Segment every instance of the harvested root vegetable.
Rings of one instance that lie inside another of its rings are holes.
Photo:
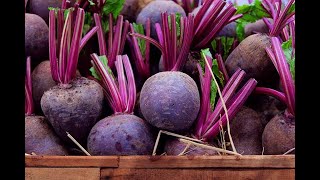
[[[32,63],[32,67],[34,67],[42,61],[48,59],[49,55],[49,49],[48,45],[49,37],[49,31],[48,26],[43,19],[39,16],[35,14],[33,14],[25,13],[25,55],[27,56],[31,56],[33,59]]]
[[[190,129],[199,112],[200,102],[199,92],[195,82],[191,77],[184,73],[178,71],[182,69],[188,54],[192,40],[193,18],[190,14],[188,17],[182,17],[177,21],[175,14],[168,15],[167,13],[161,13],[162,27],[158,23],[155,25],[159,41],[159,42],[146,36],[136,33],[131,33],[131,35],[142,38],[153,44],[161,50],[164,63],[165,72],[158,73],[148,78],[144,84],[140,93],[140,109],[145,119],[152,125],[158,128],[171,131],[178,132]],[[178,26],[180,26],[184,28],[177,27],[177,22],[180,22]]]
[[[249,36],[242,41],[240,43],[231,53],[226,60],[225,64],[229,75],[233,74],[238,68],[242,69],[247,72],[246,79],[250,78],[254,78],[258,81],[260,86],[272,86],[272,82],[276,82],[273,80],[278,78],[277,72],[265,50],[266,47],[270,47],[271,43],[271,37],[278,37],[282,31],[282,29],[294,19],[293,15],[296,13],[290,9],[295,0],[290,0],[284,9],[278,11],[276,7],[281,8],[281,6],[277,6],[273,4],[270,4],[270,0],[266,0],[268,1],[263,1],[264,6],[269,8],[269,12],[274,22],[271,22],[265,18],[263,19],[269,29],[269,34],[256,34]]]
[[[50,7],[55,8],[61,8],[61,6],[64,0],[29,0],[29,12],[33,14],[37,14],[39,16],[48,24],[49,22],[49,9]],[[71,4],[72,4],[77,0],[70,0]]]
[[[254,79],[248,80],[245,85],[236,92],[245,74],[245,72],[239,69],[225,84],[221,94],[226,105],[228,115],[224,110],[221,98],[215,103],[216,96],[218,87],[218,83],[214,79],[210,73],[209,67],[215,69],[212,58],[207,49],[201,52],[202,59],[208,63],[203,68],[198,62],[197,66],[199,70],[200,74],[201,92],[201,104],[199,113],[195,124],[195,128],[192,136],[199,140],[206,142],[210,142],[221,132],[221,127],[225,127],[227,125],[228,119],[233,120],[235,116],[239,110],[243,105],[248,97],[254,89],[257,83]],[[181,143],[169,141],[169,144],[164,146],[168,149],[167,155],[171,155],[170,153],[176,154],[181,148]],[[215,152],[206,150],[201,147],[196,147],[197,151],[193,152],[199,155],[203,155],[207,153],[211,154]],[[175,146],[177,146],[175,151]]]
[[[95,76],[104,88],[105,95],[108,101],[110,106],[114,110],[114,115],[109,116],[101,120],[92,128],[88,137],[87,147],[90,154],[95,155],[147,155],[152,153],[152,146],[153,148],[155,138],[150,125],[140,118],[134,115],[133,112],[136,100],[136,92],[135,81],[131,65],[127,55],[118,55],[115,64],[117,72],[117,80],[107,64],[105,55],[98,57],[96,53],[92,54]]]
[[[239,153],[243,155],[261,155],[263,150],[262,145],[262,141],[261,139],[264,128],[263,124],[262,123],[261,116],[257,112],[250,108],[243,106],[235,116],[230,124],[230,130],[232,134],[232,138],[235,146],[238,152]]]
[[[178,13],[183,17],[187,16],[183,8],[179,5],[172,1],[152,1],[142,9],[140,13],[138,15],[135,23],[142,24],[146,27],[147,20],[150,19],[151,25],[151,37],[154,39],[158,39],[157,34],[155,28],[155,24],[159,22],[162,27],[162,16],[161,14],[165,12],[169,14],[174,13]]]
[[[100,117],[103,107],[103,89],[96,81],[81,77],[76,77],[76,72],[79,54],[80,50],[90,38],[97,30],[96,26],[81,39],[84,21],[84,10],[80,8],[76,10],[70,8],[67,12],[63,9],[56,10],[50,10],[49,28],[50,66],[53,80],[58,84],[44,93],[41,99],[41,107],[44,114],[47,118],[60,138],[66,142],[71,144],[72,142],[67,136],[66,132],[68,132],[81,144],[86,144],[87,137],[91,129]],[[56,29],[56,15],[57,19],[58,27],[64,27]],[[66,17],[64,20],[63,14],[66,13]],[[70,17],[75,14],[74,18]],[[74,27],[70,25],[74,23]]]
[[[284,53],[278,38],[276,37],[272,37],[272,48],[265,48],[280,77],[281,83],[283,88],[283,92],[268,88],[260,87],[255,90],[255,92],[262,94],[270,95],[276,97],[281,101],[286,104],[287,108],[283,113],[279,114],[272,118],[265,128],[262,136],[262,140],[263,146],[265,150],[265,154],[283,154],[295,147],[295,86],[286,57]]]
[[[67,151],[64,146],[62,142],[55,133],[51,126],[50,126],[45,118],[46,117],[34,115],[34,110],[32,94],[32,90],[31,67],[31,59],[32,58],[28,57],[27,62],[26,76],[25,89],[25,153],[29,154],[34,153],[38,155],[68,155]]]
[[[138,15],[143,8],[151,2],[154,0],[125,0],[123,7],[120,13],[120,14],[124,16],[124,19],[129,20],[127,21],[133,22],[135,21]]]
[[[38,65],[35,68],[32,72],[32,85],[34,104],[35,108],[35,112],[39,113],[43,113],[42,112],[40,104],[41,98],[44,93],[44,92],[57,85],[57,83],[53,80],[51,71],[50,62],[49,60],[45,60],[47,61],[43,61]],[[80,71],[76,71],[76,76],[79,77],[81,76],[79,72]]]

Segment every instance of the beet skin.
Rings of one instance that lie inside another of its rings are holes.
[[[151,155],[154,146],[155,138],[150,125],[140,118],[134,115],[126,114],[119,114],[117,115],[110,116],[101,120],[92,128],[88,137],[87,145],[89,153],[92,155]]]
[[[277,115],[273,118],[270,121],[266,126],[263,133],[262,138],[262,144],[264,148],[264,154],[280,155],[285,153],[291,149],[295,147],[295,123],[294,119],[292,119],[283,115],[283,113]]]
[[[199,92],[197,86],[195,82],[191,77],[184,73],[176,71],[169,71],[165,72],[161,72],[154,75],[147,79],[141,90],[140,95],[140,108],[143,115],[146,120],[152,125],[160,129],[178,132],[189,129],[192,125],[196,118],[198,114],[200,106],[200,99]]]
[[[83,77],[77,77],[67,85],[59,85],[55,86],[49,90],[44,93],[41,99],[41,107],[44,114],[47,118],[53,127],[60,138],[69,143],[73,142],[67,137],[66,131],[68,132],[80,143],[86,144],[87,135],[88,135],[91,129],[100,117],[102,112],[104,96],[102,87],[96,82]]]
[[[164,147],[164,152],[168,155],[178,155],[182,152],[183,152],[187,145],[187,143],[182,142],[175,138],[171,138],[166,140],[166,143]],[[184,154],[187,155],[218,155],[218,152],[210,149],[207,149],[193,145],[189,145],[191,146],[186,150]],[[216,145],[215,147],[217,147]]]
[[[62,142],[55,133],[54,131],[43,116],[25,116],[25,153],[31,154],[32,152],[36,154],[37,155],[58,155],[62,156],[64,155],[68,155],[67,151]]]

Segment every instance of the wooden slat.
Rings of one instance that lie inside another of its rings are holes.
[[[99,180],[100,178],[100,168],[25,168],[25,179],[28,180]]]
[[[63,156],[25,156],[25,167],[118,167],[118,165],[119,157],[115,156]]]
[[[155,157],[149,156],[124,156],[120,157],[119,164],[119,168],[206,168],[206,167],[210,168],[214,167],[215,168],[294,168],[295,166],[294,155],[278,156],[268,155],[270,156],[265,155],[263,156],[260,155],[256,156],[195,156],[159,156]]]
[[[222,180],[257,180],[255,179],[264,180],[295,180],[295,174],[294,169],[128,169],[119,168],[115,169],[101,169],[101,179],[116,180],[138,180],[142,179],[147,180],[158,180],[162,179],[177,180],[191,180],[200,179],[207,180],[205,179]]]

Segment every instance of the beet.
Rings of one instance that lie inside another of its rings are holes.
[[[103,102],[103,92],[102,88],[96,81],[92,80],[82,77],[77,77],[72,81],[68,84],[63,85],[58,85],[53,87],[49,90],[44,93],[41,99],[41,107],[45,116],[46,116],[60,138],[67,142],[71,142],[69,138],[67,137],[66,132],[67,131],[80,143],[85,143],[87,136],[94,125],[100,117],[102,112]]]
[[[243,106],[236,115],[233,119],[230,124],[230,129],[232,138],[237,151],[239,153],[243,155],[261,155],[262,153],[262,145],[261,138],[263,130],[264,127],[263,127],[260,115],[257,112],[250,108]]]
[[[250,23],[245,26],[245,35],[246,37],[251,35],[255,33],[268,33],[269,31],[269,29],[262,19],[258,20],[256,22]],[[272,22],[273,20],[269,18],[267,18],[268,20]]]
[[[62,156],[64,155],[68,155],[67,151],[62,142],[55,133],[51,126],[50,127],[48,123],[43,116],[25,116],[25,153],[31,154],[32,152],[36,154],[37,155],[58,155]]]
[[[146,22],[148,18],[150,18],[151,26],[151,37],[154,39],[158,39],[157,34],[156,36],[155,25],[156,23],[160,23],[160,25],[162,25],[161,18],[161,13],[167,12],[168,14],[175,13],[180,13],[182,17],[185,17],[186,15],[184,9],[179,5],[172,1],[152,1],[142,9],[140,13],[138,15],[136,21],[136,23],[145,25],[146,27]]]
[[[62,2],[62,0],[29,0],[29,11],[30,13],[39,15],[48,25],[49,19],[49,7],[58,8],[56,7],[61,8]],[[72,4],[76,1],[74,0],[70,0],[71,4]]]
[[[35,110],[37,113],[41,113],[42,112],[40,104],[41,98],[44,93],[44,92],[57,85],[57,84],[52,78],[50,66],[50,62],[51,61],[47,60],[40,63],[40,64],[36,66],[32,73],[32,81],[33,81],[32,85],[33,95]],[[81,76],[78,70],[77,72],[77,76]]]
[[[271,61],[264,48],[271,46],[270,37],[265,34],[255,34],[250,36],[249,36],[242,41],[240,43],[231,53],[227,58],[225,62],[225,65],[229,75],[231,75],[239,68],[243,69],[247,73],[245,79],[246,80],[250,78],[255,78],[260,85],[268,85],[274,83],[279,77],[276,70]]]
[[[107,117],[99,121],[92,129],[88,137],[88,150],[90,154],[95,155],[151,155],[153,149],[155,138],[152,133],[150,126],[140,118],[134,115],[126,114],[120,114]]]
[[[264,148],[264,154],[267,154],[280,155],[285,153],[291,149],[295,147],[295,122],[294,118],[290,118],[286,116],[282,113],[277,115],[270,120],[270,121],[266,126],[263,132],[262,139],[262,144]],[[291,152],[295,154],[295,151]]]
[[[141,90],[140,95],[140,108],[143,115],[146,120],[152,125],[158,128],[165,130],[174,131],[176,132],[186,130],[190,128],[195,120],[199,111],[200,105],[200,99],[199,92],[197,86],[195,82],[191,77],[184,73],[176,71],[168,71],[164,72],[161,72],[154,75],[147,79]]]
[[[166,140],[166,143],[164,147],[164,152],[168,155],[178,155],[182,152],[183,152],[185,148],[187,145],[187,143],[182,142],[175,138],[171,138]],[[206,155],[218,155],[218,152],[210,149],[207,149],[193,145],[189,145],[191,146],[185,151],[185,155]]]
[[[129,22],[134,22],[136,20],[137,16],[144,7],[148,4],[154,0],[125,0],[123,7],[120,13],[120,14],[124,16],[124,19],[131,21]]]
[[[33,59],[32,63],[32,67],[34,67],[42,61],[48,59],[49,55],[49,45],[48,41],[49,41],[48,35],[49,31],[48,26],[42,18],[37,15],[33,14],[25,13],[25,56],[31,56]]]

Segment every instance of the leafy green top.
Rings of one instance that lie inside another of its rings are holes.
[[[242,41],[245,37],[245,33],[244,29],[247,24],[250,23],[256,22],[256,21],[265,17],[266,18],[270,17],[270,16],[267,11],[263,8],[261,0],[255,0],[253,3],[249,4],[245,4],[240,6],[236,6],[237,12],[236,10],[236,14],[243,14],[243,15],[240,19],[236,20],[237,24],[236,25],[236,33],[239,40],[240,41]]]
[[[99,56],[99,59],[107,70],[108,70],[108,72],[113,78],[113,74],[112,71],[108,65],[108,60],[106,56],[104,54],[103,56]],[[94,66],[90,68],[90,69],[92,76],[98,80],[101,80],[101,78],[99,74],[98,74],[96,69],[94,67]]]
[[[289,40],[282,43],[282,48],[285,55],[287,61],[289,65],[290,70],[293,80],[295,80],[295,56],[293,52],[292,43],[292,38],[289,39]]]

